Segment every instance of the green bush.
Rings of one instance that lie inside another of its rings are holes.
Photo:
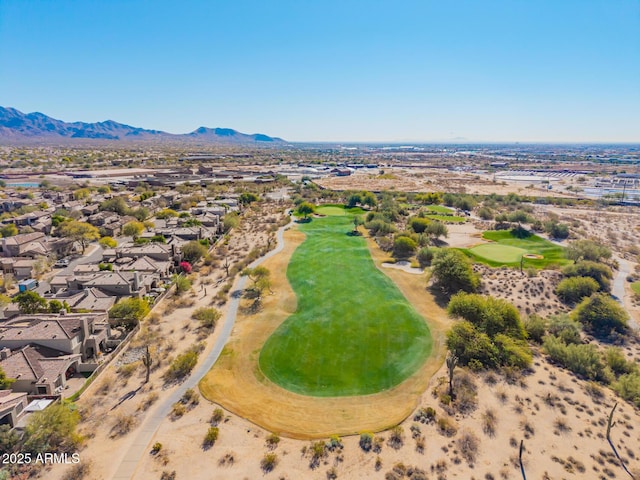
[[[526,342],[523,340],[513,338],[503,334],[499,334],[495,336],[494,341],[498,351],[500,365],[515,367],[520,369],[530,367],[532,360],[532,353]]]
[[[580,333],[580,324],[572,319],[566,314],[555,316],[550,316],[549,321],[548,330],[549,334],[558,337],[566,344],[582,344],[582,339]]]
[[[192,315],[192,318],[200,322],[202,327],[210,329],[215,328],[218,320],[220,319],[221,315],[220,311],[214,308],[201,307],[195,310]]]
[[[547,320],[537,315],[533,314],[527,318],[524,322],[525,330],[529,339],[536,343],[541,344],[546,333],[547,328],[548,324]]]
[[[474,273],[470,261],[462,252],[452,249],[440,249],[435,252],[432,264],[433,270],[434,285],[449,294],[454,294],[460,291],[469,292],[475,292],[479,286],[480,282],[478,275]]]
[[[556,289],[556,293],[558,296],[564,303],[573,304],[580,302],[584,297],[589,297],[594,293],[598,291],[600,287],[597,281],[589,277],[576,276],[576,277],[565,278],[559,283]]]
[[[208,447],[210,447],[214,445],[217,440],[219,435],[219,431],[218,427],[209,427],[209,428],[206,434],[203,442],[203,446]]]
[[[479,362],[485,368],[493,368],[498,366],[498,350],[489,337],[478,329],[471,323],[467,321],[459,321],[451,328],[447,334],[447,346],[450,351],[457,356],[461,365],[467,365],[472,361]]]
[[[417,260],[422,268],[430,265],[433,259],[434,253],[431,249],[425,247],[420,249],[416,255]]]
[[[622,349],[615,347],[608,347],[604,353],[604,359],[606,363],[616,376],[632,373],[638,373],[638,368],[636,364],[633,360],[627,361],[626,357]]]
[[[417,247],[417,243],[412,239],[406,236],[399,236],[394,239],[393,249],[393,253],[394,257],[401,259],[405,259],[413,255]]]
[[[591,240],[578,240],[571,242],[567,248],[567,257],[575,261],[584,260],[592,261],[596,262],[602,259],[607,259],[611,257],[611,250],[607,247]]]
[[[595,335],[602,337],[607,337],[614,333],[624,334],[627,330],[628,314],[616,301],[607,295],[603,294],[595,294],[581,302],[574,312],[574,319],[580,322],[584,327]]]
[[[566,266],[563,270],[563,274],[567,277],[590,277],[598,283],[600,291],[609,291],[610,287],[610,281],[613,277],[613,274],[610,268],[606,265],[592,261],[579,261],[575,264]]]
[[[622,375],[613,385],[614,390],[623,399],[632,403],[637,407],[640,408],[640,374],[637,372]]]
[[[168,370],[165,374],[165,380],[177,380],[181,379],[190,373],[196,365],[198,358],[198,351],[193,348],[177,356],[171,363]]]
[[[511,304],[505,300],[483,295],[460,293],[453,296],[449,303],[447,311],[450,316],[462,318],[474,324],[483,332],[492,337],[500,333],[502,333],[514,338],[522,339],[526,339],[526,333],[520,318],[518,310]]]
[[[604,362],[598,349],[595,345],[589,344],[566,344],[560,339],[551,335],[546,337],[543,344],[545,350],[552,360],[560,364],[571,371],[589,379],[609,383],[613,379],[613,375]]]

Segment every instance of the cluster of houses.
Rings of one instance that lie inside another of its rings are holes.
[[[129,238],[120,238],[123,226],[134,218],[98,208],[104,196],[93,197],[90,202],[73,200],[66,194],[34,191],[43,199],[30,199],[30,205],[37,204],[46,198],[49,206],[33,212],[4,219],[0,227],[13,223],[20,229],[29,225],[29,232],[0,239],[0,266],[3,277],[10,276],[19,281],[39,277],[38,292],[49,302],[56,300],[65,307],[57,313],[23,314],[14,302],[0,308],[0,366],[8,378],[15,379],[9,390],[0,390],[0,424],[20,425],[24,416],[46,400],[67,396],[101,365],[126,337],[127,332],[110,326],[108,312],[122,298],[146,298],[153,301],[165,292],[182,259],[182,248],[187,242],[203,240],[213,244],[222,232],[221,216],[238,208],[237,199],[208,199],[191,208],[187,218],[157,219],[134,241]],[[68,239],[51,236],[54,213],[60,209],[73,213],[75,219],[95,225],[103,233],[119,240],[117,247],[104,249],[96,245],[88,249],[84,257],[80,255],[81,247]],[[166,205],[173,205],[180,200],[180,194],[174,191],[145,200],[145,206],[153,214]],[[54,260],[70,256],[76,258],[63,268],[51,268]],[[1,209],[11,211],[12,207],[5,202]],[[163,241],[151,241],[162,237]]]

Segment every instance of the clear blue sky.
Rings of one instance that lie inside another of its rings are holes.
[[[260,132],[296,141],[439,141],[463,138],[470,141],[607,141],[640,142],[640,0],[437,0],[394,1],[260,0],[194,1],[134,0],[0,0],[0,104],[27,112],[38,111],[66,121],[98,121],[110,119],[137,126],[184,134],[200,126],[233,128],[250,133]]]

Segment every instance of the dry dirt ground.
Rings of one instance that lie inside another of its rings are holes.
[[[415,407],[418,397],[425,388],[436,369],[441,365],[444,352],[443,333],[450,324],[446,314],[426,291],[426,276],[411,274],[398,270],[383,269],[379,266],[387,257],[371,239],[369,243],[376,265],[392,279],[423,317],[428,319],[434,341],[433,355],[419,371],[403,383],[389,391],[372,395],[352,397],[320,398],[294,394],[272,383],[259,371],[258,358],[261,347],[271,334],[296,309],[296,298],[286,278],[286,270],[291,254],[305,237],[296,229],[285,232],[285,250],[262,264],[271,271],[274,295],[267,298],[260,313],[251,315],[239,315],[231,338],[220,359],[200,385],[203,395],[218,402],[231,411],[273,431],[297,438],[321,438],[336,434],[350,434],[364,430],[378,431],[394,425],[406,418]]]
[[[541,357],[535,357],[534,372],[513,385],[489,375],[476,377],[478,393],[476,405],[466,414],[449,415],[430,392],[445,372],[441,370],[420,399],[420,406],[436,408],[437,418],[447,418],[456,432],[449,436],[442,434],[436,423],[423,424],[410,417],[401,423],[402,442],[392,443],[389,432],[378,433],[379,452],[365,452],[358,446],[359,436],[342,438],[343,448],[332,451],[323,450],[317,461],[312,458],[312,442],[282,438],[275,449],[266,442],[269,432],[229,412],[219,426],[219,437],[212,449],[203,448],[202,443],[215,406],[203,401],[184,417],[173,422],[166,420],[154,439],[162,443],[162,455],[148,455],[140,466],[136,480],[160,478],[161,473],[176,471],[176,479],[204,479],[229,480],[265,478],[282,479],[393,479],[401,476],[385,476],[395,467],[418,467],[426,472],[429,479],[521,479],[517,462],[520,439],[525,441],[524,462],[528,478],[541,479],[623,479],[627,476],[618,465],[605,438],[607,417],[616,400],[607,389],[595,396],[587,383],[548,363]],[[616,412],[617,423],[611,433],[617,448],[631,469],[640,469],[640,414],[627,404],[621,402]],[[261,469],[261,461],[266,453],[276,453],[276,467],[267,474]],[[477,439],[477,448],[464,446],[460,440],[466,438]],[[490,416],[496,418],[492,427],[486,419]]]
[[[414,192],[437,191],[442,192],[480,194],[488,195],[492,193],[505,194],[513,192],[524,195],[563,197],[568,196],[557,192],[538,187],[534,187],[522,182],[493,182],[493,180],[462,172],[451,172],[443,169],[414,168],[408,169],[396,167],[394,168],[385,168],[385,175],[379,175],[364,171],[356,171],[352,175],[344,177],[327,177],[314,181],[319,185],[330,190],[367,190],[377,192],[387,191]]]

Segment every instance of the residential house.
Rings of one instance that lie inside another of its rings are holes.
[[[32,232],[34,233],[21,234],[6,238],[2,238],[0,245],[0,256],[7,257],[27,256],[32,257],[36,255],[41,255],[46,256],[50,253],[45,234],[41,232]]]
[[[94,357],[106,348],[106,343],[111,337],[111,330],[106,313],[94,313],[68,314],[64,311],[59,314],[45,314],[21,315],[5,322],[0,327],[0,348],[7,348],[14,351],[30,345],[40,346],[61,352],[65,355],[80,355],[81,362],[86,362]]]
[[[11,428],[15,427],[24,410],[28,406],[27,392],[19,392],[11,390],[0,390],[0,425],[8,424]]]
[[[69,354],[39,345],[27,345],[14,351],[6,347],[0,350],[0,365],[8,377],[15,379],[11,389],[15,392],[22,392],[33,395],[50,395],[61,392],[66,387],[66,380],[76,373],[81,359],[81,354]]]

